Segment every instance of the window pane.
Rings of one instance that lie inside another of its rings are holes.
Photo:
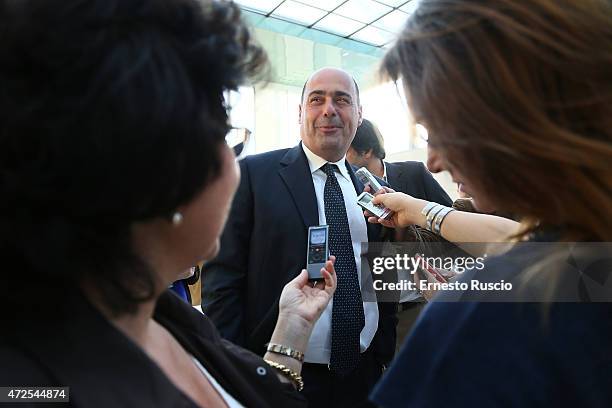
[[[328,11],[330,11],[334,9],[345,1],[346,0],[297,0],[301,3]]]
[[[419,4],[419,0],[411,0],[410,2],[399,8],[401,10],[409,14],[411,14],[417,9]]]
[[[319,29],[340,35],[347,36],[354,33],[360,29],[366,24],[331,13],[320,21],[312,27]]]
[[[404,2],[405,4],[407,0],[375,0],[377,1],[384,4],[394,7],[397,7],[403,4]]]
[[[390,32],[397,33],[403,28],[406,21],[409,16],[408,14],[398,10],[397,10],[384,16],[378,20],[371,24],[374,26],[383,29]]]
[[[327,12],[313,7],[307,6],[290,0],[286,1],[274,11],[273,16],[277,16],[299,23],[309,26],[324,16]]]
[[[235,0],[236,3],[248,9],[261,12],[267,14],[273,10],[277,6],[283,1],[281,0]]]
[[[337,14],[365,23],[370,23],[392,10],[392,8],[372,0],[350,0],[335,11]]]
[[[377,46],[381,46],[395,39],[395,35],[391,33],[377,28],[372,26],[368,26],[366,27],[350,37],[351,38],[355,39],[372,44]]]

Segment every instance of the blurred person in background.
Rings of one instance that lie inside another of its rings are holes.
[[[590,302],[583,280],[609,282],[610,267],[609,252],[602,257],[595,250],[612,239],[612,4],[606,0],[560,1],[533,0],[423,0],[382,62],[382,71],[393,80],[402,79],[414,118],[429,130],[428,167],[433,172],[448,170],[481,211],[500,211],[520,215],[521,226],[513,235],[517,245],[504,255],[488,259],[479,277],[488,276],[491,282],[504,279],[522,284],[507,303],[495,303],[499,296],[466,292],[463,298],[488,302],[449,303],[442,292],[425,310],[399,354],[371,396],[382,407],[566,406],[605,407],[612,406],[612,308],[607,290],[601,303]],[[374,201],[396,211],[388,226],[427,225],[422,211],[429,203],[400,193],[380,194]],[[442,225],[442,236],[456,235],[457,219],[478,215],[451,211]],[[569,259],[559,242],[584,249]],[[539,301],[518,303],[525,291]],[[581,303],[560,302],[565,299],[587,300]],[[459,280],[471,278],[468,271]],[[415,365],[423,371],[414,375]]]
[[[366,167],[373,174],[386,181],[386,170],[382,161],[386,155],[384,144],[384,140],[380,131],[377,126],[369,120],[364,118],[361,124],[357,129],[355,135],[347,152],[347,160],[354,166],[359,167]]]
[[[384,147],[384,139],[376,124],[364,118],[362,124],[358,127],[354,138],[347,152],[347,160],[356,168],[365,167],[374,175],[386,181],[393,190],[401,192],[445,205],[451,205],[452,201],[448,195],[422,163],[417,161],[391,162],[385,161],[386,153]]]
[[[0,338],[0,386],[68,386],[71,407],[267,407],[306,406],[306,401],[296,390],[303,386],[300,374],[304,350],[313,326],[335,290],[335,275],[331,259],[321,271],[325,281],[310,286],[306,271],[294,270],[280,297],[278,318],[270,335],[277,347],[262,358],[221,338],[210,321],[166,288],[191,266],[218,254],[219,240],[240,175],[233,153],[224,140],[230,126],[222,93],[261,73],[266,59],[240,19],[239,7],[227,2],[184,0],[78,0],[36,1],[0,2],[0,197],[0,251],[4,268],[0,285],[0,311],[3,329]]]
[[[377,126],[369,120],[363,119],[362,124],[358,127],[354,138],[347,152],[347,160],[356,167],[365,167],[374,175],[386,181],[393,190],[448,206],[453,203],[448,195],[421,162],[415,161],[408,161],[392,163],[384,160],[386,156],[383,137]],[[398,350],[421,310],[424,304],[423,299],[418,291],[412,290],[402,290],[399,296],[399,303],[396,348]],[[397,242],[402,241],[415,241],[427,235],[427,231],[418,231],[411,228],[395,232],[393,240]],[[406,279],[405,272],[399,271],[398,279]]]

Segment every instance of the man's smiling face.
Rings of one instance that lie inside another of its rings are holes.
[[[303,143],[315,154],[329,161],[338,161],[345,155],[348,149],[362,118],[362,111],[358,98],[356,86],[351,76],[342,70],[331,68],[324,68],[314,73],[306,83],[302,102],[300,106],[300,133]]]

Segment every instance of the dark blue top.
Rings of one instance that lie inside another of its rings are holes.
[[[191,304],[191,299],[189,291],[188,286],[185,280],[178,280],[173,283],[169,288],[171,290],[176,294],[183,300],[188,303]]]
[[[371,394],[371,399],[382,407],[550,407],[565,406],[588,407],[612,407],[612,303],[548,303],[524,303],[464,302],[436,301],[427,306],[393,363]],[[507,282],[519,274],[541,251],[541,247],[522,247],[488,262],[485,271],[491,280],[505,278]],[[468,273],[461,280],[470,280]]]

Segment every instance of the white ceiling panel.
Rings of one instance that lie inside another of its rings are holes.
[[[405,3],[406,3],[407,0],[375,0],[381,3],[385,4],[392,7],[397,7]]]
[[[410,2],[400,7],[400,11],[401,10],[409,14],[411,14],[417,9],[419,4],[419,0],[411,0]]]
[[[332,12],[312,27],[343,36],[347,36],[359,30],[365,26],[365,24],[333,13]]]
[[[288,0],[283,3],[276,9],[272,15],[300,23],[309,26],[327,14],[328,13],[317,8],[308,6],[297,2]]]
[[[404,11],[396,10],[384,16],[378,20],[371,24],[374,26],[383,29],[390,32],[397,33],[403,28],[406,21],[409,16],[409,14],[402,12]]]
[[[238,4],[248,9],[260,12],[264,14],[268,14],[283,1],[281,0],[233,0]]]
[[[312,39],[320,37],[323,42],[328,38],[336,36],[347,38],[376,47],[381,47],[392,42],[403,27],[411,12],[416,8],[419,0],[271,0],[233,0],[245,10],[276,18],[269,19],[262,16],[263,21],[270,21],[269,27],[273,27],[273,23],[288,25],[277,29],[284,33],[291,27],[290,31],[295,34],[296,28],[311,27],[317,30],[308,38]]]
[[[349,0],[334,12],[338,14],[368,24],[376,20],[386,13],[390,12],[392,8],[372,0]]]
[[[369,43],[378,46],[382,46],[387,43],[392,41],[396,38],[394,34],[377,28],[372,26],[367,26],[350,37],[350,38]]]
[[[299,2],[311,6],[322,9],[327,11],[331,11],[341,4],[347,0],[296,0]]]

